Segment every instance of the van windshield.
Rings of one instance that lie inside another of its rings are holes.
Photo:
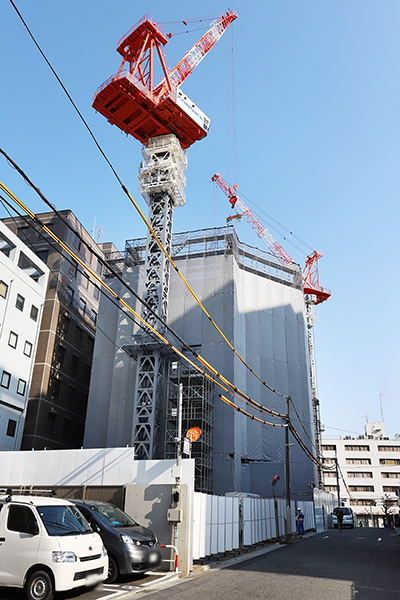
[[[64,536],[91,533],[92,531],[89,525],[83,515],[75,506],[63,505],[58,505],[54,506],[38,506],[37,509],[49,536]]]
[[[118,528],[121,527],[134,527],[138,525],[130,516],[125,513],[120,509],[114,506],[106,504],[91,505],[92,510],[94,510],[106,525]]]
[[[342,514],[347,515],[351,514],[351,509],[347,507],[340,507],[340,510],[344,513]],[[339,508],[336,508],[334,512],[336,513],[337,510],[339,510]]]

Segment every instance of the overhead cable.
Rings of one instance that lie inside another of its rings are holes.
[[[72,99],[66,88],[59,77],[37,42],[14,2],[10,0],[11,3],[40,53],[46,62],[73,106],[88,131],[94,142],[109,166],[123,190],[130,200],[149,230],[152,234],[154,239],[176,272],[183,282],[186,288],[203,311],[211,323],[231,349],[235,355],[242,363],[260,382],[264,386],[273,393],[286,399],[289,397],[275,389],[264,381],[250,366],[238,352],[212,318],[188,283],[180,272],[174,261],[163,246],[157,235],[124,184],[122,182],[116,171],[97,140],[83,116]]]

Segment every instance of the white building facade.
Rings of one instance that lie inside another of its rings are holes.
[[[400,435],[396,434],[393,440],[385,436],[383,423],[366,423],[365,435],[355,437],[347,436],[325,437],[322,442],[322,453],[326,466],[334,467],[337,459],[338,467],[337,473],[335,468],[324,470],[324,489],[337,495],[343,504],[352,508],[360,524],[373,526],[382,525],[386,513],[390,515],[399,513],[398,496],[400,485]]]
[[[0,221],[0,450],[19,450],[22,436],[39,332],[48,280],[49,269],[9,228]]]

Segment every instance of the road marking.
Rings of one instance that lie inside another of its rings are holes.
[[[326,536],[325,535],[323,539],[328,539],[329,537],[329,535]]]
[[[111,593],[112,594],[108,594],[105,596],[101,596],[96,600],[107,600],[113,598],[114,598],[117,596],[125,593],[125,590],[120,590],[118,591],[116,590]]]
[[[364,535],[364,537],[360,536],[356,536],[355,540],[356,539],[366,539]]]

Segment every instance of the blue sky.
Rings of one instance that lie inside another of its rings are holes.
[[[370,420],[381,420],[379,394],[382,399],[387,436],[400,431],[398,414],[399,322],[397,307],[399,294],[398,261],[400,111],[399,107],[400,9],[399,1],[339,0],[268,0],[264,2],[236,0],[237,20],[183,85],[183,90],[212,119],[209,137],[190,148],[185,207],[174,211],[174,232],[224,225],[230,207],[221,192],[215,194],[209,178],[218,170],[228,182],[239,184],[239,195],[255,203],[309,245],[325,254],[320,264],[320,282],[333,291],[331,299],[318,307],[315,339],[319,399],[326,434],[362,433],[366,414]],[[0,7],[1,94],[0,99],[0,145],[59,209],[72,209],[89,232],[96,225],[101,227],[101,241],[111,240],[122,250],[126,239],[145,236],[145,229],[42,57],[29,37],[11,4],[5,0]],[[115,50],[119,38],[148,12],[168,31],[175,29],[174,21],[202,18],[199,28],[229,8],[224,2],[206,0],[200,3],[148,1],[144,5],[130,1],[74,0],[67,2],[16,0],[16,5],[130,192],[147,213],[144,202],[137,191],[137,172],[141,157],[141,143],[126,137],[90,107],[96,88],[119,68],[120,60]],[[47,210],[44,205],[2,158],[0,162],[0,179],[36,213]],[[203,30],[174,36],[165,49],[172,67],[202,34]],[[240,239],[248,244],[262,246],[248,224],[242,221],[237,228]],[[271,228],[273,234],[295,260],[303,266],[305,256]],[[7,215],[1,206],[0,217]]]

